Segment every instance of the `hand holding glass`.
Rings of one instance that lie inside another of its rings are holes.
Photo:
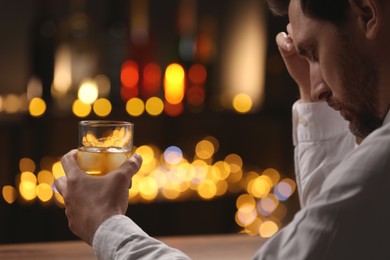
[[[120,165],[132,155],[133,135],[133,123],[122,121],[105,121],[81,121],[79,124],[79,141],[77,157],[78,162],[81,169],[89,174],[98,175],[104,175],[120,166]]]

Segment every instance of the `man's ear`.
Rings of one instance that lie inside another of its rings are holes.
[[[348,0],[352,11],[358,19],[359,26],[363,31],[366,37],[371,40],[375,38],[377,35],[382,22],[382,15],[381,8],[380,4],[378,0]]]

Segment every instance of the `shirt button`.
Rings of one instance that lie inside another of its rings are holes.
[[[298,122],[300,125],[307,126],[308,123],[306,119],[302,117],[299,117]]]

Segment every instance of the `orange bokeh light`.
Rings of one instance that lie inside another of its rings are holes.
[[[207,76],[207,71],[204,65],[200,64],[195,64],[190,67],[188,75],[189,79],[193,84],[197,84],[201,85],[205,83]]]
[[[128,60],[123,63],[121,70],[121,74],[120,76],[122,85],[127,88],[133,88],[137,87],[139,80],[139,70],[138,65],[135,61]]]

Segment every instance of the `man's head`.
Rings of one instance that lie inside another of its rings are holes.
[[[337,24],[341,23],[345,18],[348,7],[348,0],[300,0],[301,4],[302,10],[305,15],[309,17],[326,20]],[[274,14],[282,16],[287,15],[290,2],[290,0],[267,0],[270,9]]]
[[[311,95],[313,100],[326,100],[330,106],[339,111],[344,118],[350,122],[350,129],[358,138],[364,138],[370,133],[381,125],[385,115],[390,107],[390,89],[389,64],[389,52],[386,44],[390,44],[390,31],[387,27],[389,22],[389,4],[384,0],[267,0],[270,8],[276,15],[288,15],[292,29],[291,36],[298,53],[307,60],[310,70]]]

